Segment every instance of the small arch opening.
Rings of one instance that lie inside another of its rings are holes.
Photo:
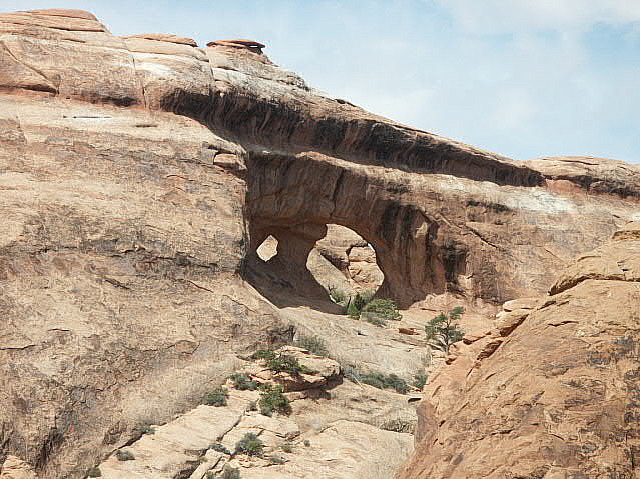
[[[274,236],[270,235],[259,245],[256,251],[259,259],[266,262],[273,258],[277,253],[278,241]]]

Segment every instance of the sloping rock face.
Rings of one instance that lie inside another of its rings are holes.
[[[628,220],[638,219],[636,186],[623,194],[607,179],[620,178],[629,185],[639,184],[637,169],[615,163],[589,168],[590,181],[582,181],[584,167],[568,161],[561,174],[538,164],[518,162],[375,116],[341,99],[310,89],[300,77],[277,67],[262,52],[259,42],[242,40],[217,41],[202,50],[189,38],[154,33],[118,38],[89,12],[58,9],[0,14],[0,312],[5,320],[0,331],[0,456],[15,455],[33,465],[42,477],[79,477],[102,456],[130,440],[133,427],[143,421],[160,422],[191,406],[206,388],[232,370],[236,355],[291,336],[278,311],[246,283],[262,271],[255,250],[269,234],[278,239],[278,251],[267,280],[284,295],[295,296],[299,278],[311,277],[305,265],[310,251],[332,223],[351,228],[373,246],[384,277],[381,292],[406,306],[444,292],[491,304],[546,291],[561,262],[595,246]],[[572,188],[556,187],[568,177]]]
[[[306,378],[315,376],[316,380],[303,385],[303,390],[286,394],[291,401],[292,413],[287,415],[277,413],[267,416],[259,412],[260,393],[256,390],[237,390],[231,380],[226,383],[228,397],[225,405],[213,406],[201,405],[162,426],[148,426],[142,436],[97,466],[102,478],[109,479],[151,478],[157,479],[226,477],[223,470],[238,470],[242,479],[294,479],[307,477],[357,479],[388,479],[410,453],[413,445],[413,435],[376,423],[380,415],[387,417],[392,409],[405,411],[412,408],[401,394],[343,381],[339,366],[334,361],[312,355],[300,349],[288,347],[281,351],[299,357],[302,363],[317,370]],[[263,445],[263,454],[251,456],[237,450],[236,445],[248,433],[255,434]],[[262,366],[245,362],[242,371],[254,380],[263,381]],[[284,377],[271,378],[284,385],[290,383]],[[127,453],[133,459],[124,461],[117,457]],[[318,415],[317,408],[329,409],[325,414]],[[248,374],[251,369],[259,375]]]
[[[552,289],[552,293],[534,310],[516,309],[506,314],[520,313],[524,320],[509,331],[501,330],[463,347],[451,366],[443,369],[426,389],[426,400],[420,405],[419,442],[415,456],[398,475],[398,479],[527,478],[636,478],[640,472],[640,426],[638,414],[640,383],[640,321],[640,287],[638,272],[640,261],[640,225],[634,224],[615,236],[610,243],[579,259],[566,270]]]

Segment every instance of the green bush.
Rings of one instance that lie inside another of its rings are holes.
[[[374,298],[375,291],[366,291],[357,294],[349,299],[346,312],[352,319],[361,319],[362,314],[366,312],[365,319],[369,322],[378,326],[386,326],[386,321],[395,320],[400,320],[402,317],[394,301],[390,299]]]
[[[259,439],[257,435],[253,433],[246,433],[243,438],[238,441],[235,446],[235,454],[245,454],[251,456],[261,456],[263,452],[264,446],[263,442]]]
[[[219,443],[214,443],[209,446],[209,449],[211,449],[217,452],[228,455],[231,455],[231,453],[223,444]]]
[[[331,300],[335,303],[341,305],[345,304],[349,297],[346,292],[337,288],[333,286],[328,286],[328,290]]]
[[[251,359],[257,360],[258,359],[264,359],[268,360],[272,359],[276,357],[276,355],[275,351],[271,350],[258,350],[251,355]]]
[[[87,477],[93,478],[102,476],[101,471],[99,468],[100,467],[95,466],[95,467],[90,468],[87,473]]]
[[[385,321],[393,321],[400,320],[402,317],[394,301],[389,299],[376,298],[367,303],[363,308],[361,312],[371,313],[375,314]]]
[[[250,380],[248,376],[242,373],[235,373],[230,376],[230,378],[233,383],[235,388],[239,390],[250,390],[252,391],[257,389],[258,384],[254,381]]]
[[[291,409],[289,400],[283,395],[284,389],[282,385],[274,385],[270,383],[266,383],[260,386],[260,397],[258,404],[260,411],[263,415],[270,416],[275,412],[283,414],[290,414]]]
[[[323,339],[315,335],[311,336],[300,335],[300,336],[294,344],[296,346],[307,350],[312,353],[323,357],[327,357],[329,353],[326,341]]]
[[[465,310],[460,306],[452,309],[448,314],[441,312],[437,317],[433,319],[425,326],[426,338],[432,348],[442,351],[448,354],[451,345],[463,338],[464,334],[458,323]]]
[[[365,298],[358,292],[356,295],[350,298],[347,307],[347,314],[353,319],[360,319],[360,315],[363,309],[367,303]]]
[[[391,374],[387,375],[380,372],[370,372],[368,373],[361,374],[360,381],[364,383],[380,389],[393,389],[402,394],[406,394],[410,389],[410,388],[406,381],[395,374]]]
[[[125,461],[134,460],[135,458],[134,454],[128,450],[124,450],[120,449],[121,450],[117,450],[115,454],[118,461]]]
[[[428,379],[428,375],[424,374],[418,374],[414,376],[414,379],[413,386],[420,390],[422,390],[426,384]]]
[[[272,359],[266,361],[266,367],[275,373],[286,372],[292,375],[307,374],[313,373],[310,369],[303,365],[301,365],[296,357],[281,353]]]
[[[203,400],[203,404],[219,407],[227,405],[227,399],[229,395],[227,389],[220,386],[211,391],[206,394]]]

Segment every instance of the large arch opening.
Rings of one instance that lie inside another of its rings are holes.
[[[294,228],[273,228],[260,233],[253,242],[254,252],[249,255],[247,276],[251,283],[264,296],[279,307],[294,306],[306,306],[332,313],[344,312],[339,299],[354,296],[359,293],[374,296],[383,285],[385,276],[379,264],[374,246],[355,231],[345,226],[331,224],[327,225],[300,225]]]

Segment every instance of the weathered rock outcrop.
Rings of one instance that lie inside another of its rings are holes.
[[[620,181],[631,186],[625,197],[633,197],[639,174],[636,168],[617,163],[589,160],[591,180],[585,180],[585,162],[564,162],[560,173],[549,161],[525,163],[518,162],[375,116],[348,103],[311,89],[298,76],[275,67],[265,55],[229,44],[262,48],[258,42],[241,40],[214,42],[203,51],[187,38],[149,34],[121,39],[111,35],[90,14],[37,12],[0,15],[0,40],[4,53],[0,81],[3,89],[16,93],[39,90],[55,97],[169,111],[198,120],[217,133],[242,144],[247,170],[250,243],[252,251],[270,234],[279,238],[289,269],[305,270],[305,260],[315,241],[324,237],[326,224],[340,224],[353,229],[375,247],[385,279],[381,292],[395,297],[405,305],[424,299],[428,294],[454,290],[495,302],[543,291],[551,281],[551,272],[578,252],[588,250],[636,214],[632,203],[610,200],[608,195],[594,197],[554,191],[558,181],[568,181],[595,194],[621,190]],[[512,264],[527,265],[518,271]]]
[[[208,478],[212,474],[220,477],[225,468],[240,470],[242,479],[278,478],[287,479],[311,477],[339,477],[347,479],[385,479],[390,477],[412,450],[412,436],[406,431],[398,431],[377,421],[381,411],[367,405],[372,401],[394,405],[396,409],[411,409],[401,395],[351,383],[343,383],[340,369],[336,361],[312,355],[302,349],[287,347],[279,351],[296,357],[306,366],[315,368],[315,372],[303,375],[308,381],[296,384],[303,390],[285,394],[292,402],[293,413],[268,416],[259,413],[260,392],[255,390],[238,390],[230,379],[226,385],[228,396],[224,405],[212,406],[201,405],[162,426],[145,426],[145,434],[101,463],[97,468],[104,479],[128,479],[133,478],[173,479],[178,476],[193,479]],[[239,366],[251,379],[261,382],[274,381],[288,385],[293,377],[284,374],[266,376],[263,361],[245,362]],[[263,454],[251,456],[236,450],[236,444],[248,433],[256,434],[263,447]],[[333,401],[341,404],[318,416],[317,407],[326,408]],[[132,460],[123,461],[117,457],[127,453]],[[363,415],[360,408],[368,408]]]
[[[81,477],[90,464],[130,440],[133,427],[143,421],[160,422],[191,406],[204,390],[231,370],[238,354],[292,335],[283,321],[296,313],[279,311],[246,282],[259,275],[293,303],[316,305],[323,297],[299,298],[299,278],[307,278],[306,259],[330,223],[350,227],[372,245],[385,279],[380,291],[407,306],[443,292],[490,304],[547,291],[556,270],[566,260],[597,245],[628,220],[637,219],[637,168],[591,159],[586,174],[584,163],[519,162],[375,116],[341,99],[313,90],[299,76],[276,67],[261,51],[264,45],[246,40],[217,41],[202,50],[189,38],[159,34],[117,38],[89,12],[56,9],[0,14],[0,312],[5,321],[0,330],[0,459],[13,454],[30,463],[42,477]],[[268,235],[278,238],[278,253],[266,273],[254,252]],[[357,343],[349,353],[368,360],[377,354]],[[414,369],[402,355],[393,356],[394,368]]]
[[[636,478],[640,471],[640,426],[638,414],[640,385],[639,340],[640,286],[637,267],[640,263],[640,226],[631,225],[606,245],[580,259],[568,268],[538,307],[523,316],[524,321],[512,329],[481,338],[462,348],[452,365],[441,370],[426,389],[426,398],[421,405],[417,452],[397,477],[401,479],[542,478]],[[528,311],[518,308],[508,314]]]
[[[528,161],[527,165],[543,173],[550,188],[554,190],[576,193],[604,195],[638,201],[640,197],[640,167],[614,160],[590,157],[552,157]]]

